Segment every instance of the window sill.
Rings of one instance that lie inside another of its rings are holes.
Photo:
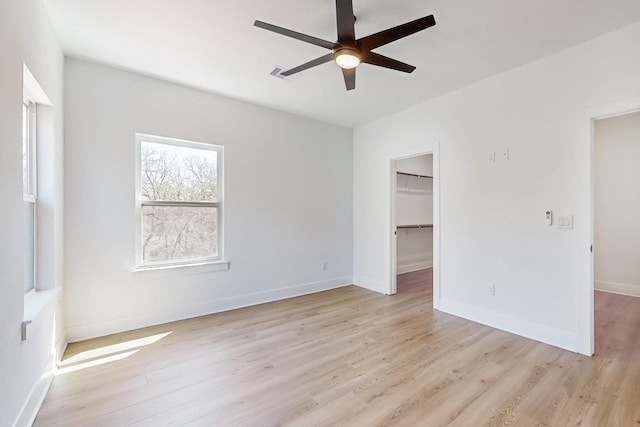
[[[41,315],[44,312],[53,304],[57,302],[57,296],[59,292],[58,288],[55,289],[31,291],[24,296],[24,310],[22,326],[22,341],[27,340],[33,330],[37,329]]]
[[[225,271],[229,269],[230,262],[227,260],[218,260],[216,261],[202,262],[183,264],[163,265],[141,266],[132,270],[132,273],[156,272],[171,271],[189,270],[189,272],[212,272]]]

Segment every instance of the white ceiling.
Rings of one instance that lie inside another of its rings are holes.
[[[335,3],[330,0],[45,0],[66,55],[145,74],[319,120],[352,127],[406,108],[487,77],[529,62],[640,20],[640,0],[353,0],[357,38],[431,14],[435,16],[436,26],[380,48],[375,51],[418,67],[411,75],[364,64],[357,69],[356,90],[346,92],[340,69],[332,62],[304,71],[291,83],[268,75],[276,65],[291,68],[327,53],[325,49],[254,27],[256,19],[332,41],[336,40]]]

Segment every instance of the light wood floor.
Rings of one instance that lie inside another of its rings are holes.
[[[154,426],[177,425],[200,426],[465,426],[640,426],[640,298],[597,293],[597,354],[591,359],[432,310],[430,269],[399,276],[397,296],[383,296],[355,286],[120,334],[70,345],[34,426]]]

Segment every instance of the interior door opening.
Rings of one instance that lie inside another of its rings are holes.
[[[417,156],[394,160],[395,192],[394,214],[395,262],[393,267],[396,285],[393,293],[425,292],[429,295],[433,296],[434,238],[434,179],[433,154],[425,154]]]
[[[593,222],[593,261],[595,354],[605,357],[617,340],[630,343],[640,330],[639,326],[629,329],[622,326],[632,324],[629,307],[640,307],[640,265],[638,255],[640,251],[640,224],[637,220],[640,215],[640,198],[633,183],[640,181],[640,171],[637,167],[637,160],[640,156],[640,111],[594,120],[593,133],[593,184],[592,192],[594,217]]]

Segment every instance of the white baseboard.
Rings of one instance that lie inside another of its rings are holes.
[[[114,319],[106,321],[83,325],[71,326],[67,327],[66,332],[69,342],[74,342],[141,328],[222,312],[245,307],[319,292],[351,285],[353,281],[351,277],[346,276],[328,280],[304,284],[214,300],[180,307],[176,307],[166,311],[149,313],[140,316]]]
[[[55,355],[56,359],[55,361],[56,365],[56,369],[58,367],[64,353],[65,352],[68,345],[68,341],[65,334],[64,336],[60,338],[56,344],[55,349],[56,353]]]
[[[367,289],[376,292],[385,294],[389,295],[389,291],[390,283],[383,283],[366,277],[360,276],[355,276],[353,282],[353,284],[359,287]]]
[[[57,330],[57,325],[51,325],[55,318],[57,313],[61,313],[60,288],[35,292],[25,298],[25,306],[24,319],[29,321],[28,326],[24,331],[24,341],[40,340],[44,338],[45,348],[52,337],[46,333],[51,331],[52,326]],[[33,385],[17,416],[12,425],[14,427],[28,427],[33,424],[54,378],[55,370],[67,344],[66,336],[61,332],[61,336],[53,337],[56,341],[48,355],[44,365],[39,373],[40,377]]]
[[[423,261],[415,263],[407,264],[398,264],[396,270],[396,274],[402,274],[416,271],[431,268],[433,267],[433,260],[426,260],[428,261]]]
[[[51,384],[54,378],[55,366],[56,362],[52,353],[45,369],[45,370],[37,383],[32,388],[27,399],[20,411],[12,427],[29,427],[33,424],[45,398]]]
[[[441,299],[439,310],[466,319],[495,328],[567,350],[574,352],[579,352],[577,335],[572,333],[529,322],[499,313],[494,312],[480,308],[443,299]]]
[[[640,297],[640,285],[636,285],[617,283],[613,282],[599,281],[594,281],[594,286],[596,290],[619,294],[631,296]]]

